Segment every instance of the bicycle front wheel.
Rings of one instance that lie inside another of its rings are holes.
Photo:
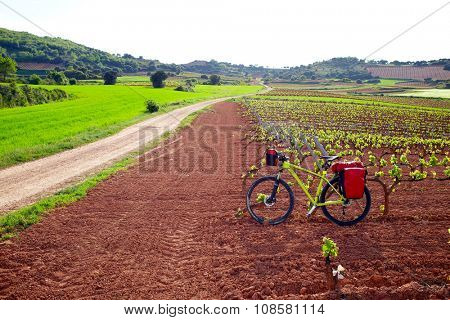
[[[286,220],[293,210],[294,204],[294,195],[291,188],[284,180],[280,179],[278,187],[273,200],[271,196],[274,189],[274,186],[277,179],[276,176],[265,176],[255,181],[250,187],[247,193],[246,201],[248,210],[253,219],[260,223],[268,222],[269,224],[276,225]]]
[[[371,206],[371,197],[369,189],[365,186],[363,198],[359,199],[348,199],[343,205],[335,205],[323,206],[321,207],[325,216],[334,223],[340,226],[350,226],[359,222],[365,218],[369,211]],[[339,200],[340,196],[335,190],[340,190],[339,185],[339,177],[337,176],[330,181],[330,184],[326,184],[323,189],[320,196],[320,202],[323,203],[327,201],[334,201]],[[330,185],[334,186],[333,190]]]

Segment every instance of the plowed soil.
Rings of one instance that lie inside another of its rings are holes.
[[[283,299],[327,298],[368,299],[411,299],[448,298],[448,273],[450,265],[448,234],[450,207],[448,182],[424,182],[400,187],[392,202],[391,218],[379,217],[380,192],[375,185],[371,186],[374,199],[373,210],[362,223],[350,228],[339,227],[328,221],[318,211],[308,222],[304,217],[303,197],[298,197],[294,214],[288,221],[275,227],[259,225],[246,214],[241,218],[235,218],[236,208],[245,206],[241,176],[243,169],[256,162],[259,147],[254,144],[247,145],[243,138],[248,126],[238,113],[239,105],[219,102],[214,109],[201,115],[190,128],[184,130],[176,137],[146,154],[137,165],[112,177],[91,190],[86,198],[69,206],[55,210],[41,222],[21,233],[19,237],[0,245],[0,298],[7,299]],[[340,246],[340,255],[336,261],[346,268],[346,279],[340,293],[327,291],[320,248],[322,236],[331,236]]]

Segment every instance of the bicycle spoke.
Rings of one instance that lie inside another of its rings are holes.
[[[275,179],[271,179],[261,180],[254,186],[248,200],[250,203],[247,204],[251,215],[260,222],[265,221],[276,221],[285,215],[289,211],[290,205],[290,195],[285,186],[280,183],[277,189],[274,188]],[[272,192],[275,190],[275,194],[273,199],[271,198]]]
[[[326,207],[328,213],[335,219],[342,222],[347,222],[352,221],[356,219],[364,212],[366,205],[366,197],[365,195],[360,199],[352,199],[342,205],[330,205]],[[339,200],[341,196],[330,186],[325,196],[325,201],[335,200]],[[332,186],[337,190],[339,190],[339,182],[336,181]],[[335,195],[335,197],[332,196]]]
[[[361,211],[365,210],[364,209],[359,202],[359,200],[355,200],[357,199],[353,200],[358,206]]]

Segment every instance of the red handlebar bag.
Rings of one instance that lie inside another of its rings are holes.
[[[267,149],[266,152],[266,165],[269,166],[276,166],[278,162],[278,154],[276,150],[272,149]]]
[[[344,197],[348,199],[359,199],[363,198],[367,172],[365,168],[344,168],[340,173],[340,181]]]

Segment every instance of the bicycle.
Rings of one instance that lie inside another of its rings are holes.
[[[332,162],[340,158],[337,156],[324,155],[320,156],[325,162],[318,174],[315,172],[289,162],[289,158],[282,153],[277,153],[279,168],[277,175],[265,176],[254,181],[248,190],[246,198],[247,204],[247,208],[252,218],[261,223],[267,222],[272,225],[276,225],[285,221],[293,211],[294,205],[294,194],[288,183],[280,177],[285,169],[291,175],[310,201],[310,207],[306,216],[309,218],[317,208],[321,208],[325,216],[334,223],[340,226],[350,226],[359,222],[365,218],[369,211],[371,206],[371,197],[369,189],[364,184],[364,193],[362,199],[346,199],[340,183],[340,178],[339,174],[335,174],[331,180],[327,180],[327,171],[331,166]],[[297,175],[296,171],[301,171],[319,178],[317,189],[313,197],[309,191],[308,187]]]

